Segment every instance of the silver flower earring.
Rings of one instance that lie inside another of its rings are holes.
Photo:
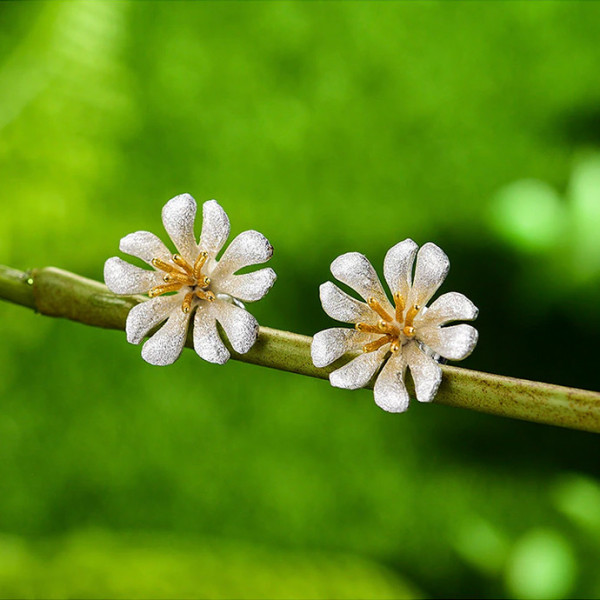
[[[393,296],[394,306],[390,303],[374,269],[366,257],[358,252],[347,253],[337,258],[330,267],[334,277],[357,292],[367,303],[354,299],[330,281],[320,285],[320,295],[323,308],[330,317],[339,321],[355,324],[355,328],[334,328],[321,331],[314,336],[311,351],[313,362],[318,368],[328,366],[348,352],[361,350],[361,354],[330,374],[330,382],[335,387],[354,389],[364,387],[383,364],[374,386],[374,399],[379,406],[388,412],[403,412],[408,408],[409,398],[405,384],[405,372],[408,366],[414,381],[417,400],[428,403],[434,398],[442,378],[442,371],[437,361],[440,356],[452,360],[462,360],[470,354],[477,343],[478,333],[474,327],[464,324],[442,327],[449,322],[475,319],[478,311],[472,302],[462,294],[455,292],[443,294],[428,307],[426,305],[445,279],[449,269],[449,261],[445,253],[433,243],[426,243],[417,253],[418,245],[408,238],[391,248],[386,255],[384,262],[384,276]],[[414,281],[411,274],[416,255]]]
[[[114,256],[106,261],[104,271],[105,283],[113,293],[125,295],[147,293],[151,299],[134,306],[128,314],[126,326],[127,340],[136,345],[158,324],[167,321],[143,346],[142,357],[149,363],[155,365],[169,365],[178,358],[184,346],[190,319],[194,313],[193,335],[194,349],[201,358],[213,363],[224,364],[231,357],[218,332],[217,321],[221,324],[233,349],[243,355],[255,344],[258,332],[258,323],[241,303],[259,300],[269,291],[277,276],[271,268],[264,268],[251,273],[235,274],[244,267],[264,263],[272,257],[273,247],[261,233],[252,230],[241,233],[232,241],[218,261],[216,257],[229,237],[230,225],[227,215],[215,199],[204,203],[201,235],[198,244],[194,234],[194,225],[197,208],[195,200],[187,193],[170,199],[162,210],[163,224],[178,252],[173,255],[158,237],[148,231],[139,231],[128,235],[121,240],[120,250],[149,264],[154,270],[142,269]]]

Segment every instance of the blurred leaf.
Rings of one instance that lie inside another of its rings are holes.
[[[505,573],[506,583],[509,593],[518,599],[524,600],[555,599],[568,598],[575,580],[577,569],[575,557],[572,548],[562,535],[555,531],[542,529],[537,529],[529,532],[519,540],[512,551]]]
[[[565,221],[565,209],[560,197],[549,185],[537,180],[521,180],[503,188],[495,197],[491,217],[493,227],[500,236],[520,250],[531,253],[538,253],[546,251],[554,246],[567,225]]]
[[[491,523],[479,517],[473,515],[468,519],[464,520],[461,527],[457,529],[457,535],[455,543],[456,550],[465,561],[486,575],[493,576],[500,573],[508,555],[509,545],[508,538]]]
[[[364,598],[397,600],[421,598],[422,594],[397,575],[371,562],[347,555],[316,553],[294,553],[240,543],[211,540],[189,542],[156,535],[132,536],[110,535],[106,532],[83,532],[62,540],[49,541],[27,546],[15,538],[0,538],[0,598],[209,598],[222,599],[234,598],[345,599]]]
[[[578,165],[573,174],[569,191],[573,215],[573,237],[574,253],[573,268],[577,277],[585,282],[598,278],[600,274],[600,156],[593,155]]]
[[[585,532],[596,537],[600,534],[600,484],[589,477],[575,474],[569,474],[561,477],[557,480],[552,490],[552,497],[556,507],[576,524]]]

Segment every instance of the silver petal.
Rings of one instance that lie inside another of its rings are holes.
[[[476,329],[470,325],[463,324],[446,327],[431,327],[417,330],[417,338],[435,352],[440,355],[450,360],[461,360],[467,357],[472,352],[476,345],[478,340],[478,333]]]
[[[273,248],[265,236],[257,231],[249,230],[238,235],[225,250],[220,260],[212,271],[211,276],[216,282],[220,279],[228,278],[228,277],[244,267],[265,262],[270,259],[273,253]]]
[[[414,279],[410,297],[410,303],[424,306],[434,294],[446,278],[450,265],[449,260],[445,253],[435,244],[429,242],[422,246],[417,255]]]
[[[439,326],[449,322],[463,320],[474,320],[478,314],[478,309],[467,297],[460,293],[456,292],[449,292],[439,297],[423,312],[418,314],[414,324],[418,327],[426,327]]]
[[[226,242],[230,232],[230,223],[226,213],[216,200],[211,200],[203,203],[203,213],[202,228],[199,245],[200,249],[209,253],[212,257],[216,256]]]
[[[161,273],[144,269],[128,263],[117,257],[112,257],[105,262],[104,271],[104,279],[107,286],[114,293],[124,295],[128,295],[147,292],[153,287],[162,283]]]
[[[339,369],[332,372],[329,377],[332,386],[347,389],[357,389],[363,387],[368,383],[375,373],[380,365],[389,349],[389,345],[369,353],[364,353],[355,358]]]
[[[244,309],[222,300],[215,300],[211,308],[214,312],[216,318],[222,326],[233,349],[240,354],[246,353],[254,344],[257,338],[259,327],[258,323],[254,316]]]
[[[422,352],[417,343],[411,342],[403,348],[415,387],[415,394],[419,402],[431,402],[436,394],[442,379],[442,370],[438,363],[429,356]]]
[[[243,301],[251,302],[259,300],[266,295],[274,283],[277,277],[275,272],[270,268],[264,268],[254,272],[238,275],[230,275],[229,277],[215,281],[213,288],[222,293],[228,294]]]
[[[205,303],[197,309],[195,316],[193,334],[194,349],[200,357],[209,362],[220,364],[226,363],[230,356],[229,352],[220,337],[217,328],[215,314],[211,306]]]
[[[367,304],[356,299],[348,295],[332,282],[326,282],[320,286],[320,297],[323,308],[327,315],[340,322],[355,323],[363,322],[369,324],[375,324],[379,318],[377,314],[369,308]]]
[[[392,294],[397,292],[401,294],[406,302],[410,290],[414,260],[419,246],[411,239],[407,239],[392,247],[387,253],[384,260],[384,275],[388,286]]]
[[[190,315],[185,313],[181,310],[174,310],[169,317],[167,321],[144,345],[142,349],[142,358],[148,363],[159,366],[163,366],[171,364],[177,360],[181,353],[185,342]]]
[[[181,255],[187,262],[193,265],[197,257],[199,251],[195,240],[194,229],[194,224],[197,207],[195,200],[190,194],[182,194],[173,198],[166,203],[162,210],[162,218],[165,229]]]
[[[150,264],[153,258],[158,258],[166,262],[171,260],[171,253],[161,240],[155,234],[145,231],[139,231],[130,234],[121,239],[119,248],[122,252],[138,258]]]
[[[355,291],[362,297],[367,300],[371,297],[375,298],[387,311],[393,314],[392,309],[382,287],[378,277],[373,267],[367,258],[363,254],[356,252],[349,252],[338,257],[331,263],[331,271],[335,278],[347,285]]]
[[[404,378],[406,367],[406,362],[402,352],[395,352],[390,358],[384,366],[376,380],[374,388],[374,398],[377,405],[384,410],[388,412],[398,413],[406,411],[409,405],[409,396],[404,382]]]
[[[332,363],[349,351],[360,348],[364,344],[377,336],[373,334],[368,334],[360,332],[355,329],[345,328],[331,328],[316,333],[311,344],[311,356],[314,365],[319,368],[325,367]]]
[[[126,331],[128,343],[139,344],[151,329],[166,319],[173,311],[180,310],[184,295],[180,293],[172,296],[161,296],[142,302],[131,309],[128,314],[126,322]]]

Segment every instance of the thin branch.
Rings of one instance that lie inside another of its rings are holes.
[[[479,411],[486,413],[593,432],[600,432],[600,393],[506,377],[443,365],[443,380],[435,399],[436,403]],[[25,273],[0,265],[0,298],[31,308],[44,315],[64,318],[99,327],[124,330],[128,311],[137,303],[146,299],[141,296],[120,297],[112,293],[101,283],[52,267],[38,269]],[[318,378],[327,379],[330,372],[344,362],[347,356],[325,370],[313,366],[310,355],[310,337],[261,326],[257,342],[249,352],[243,355],[236,353],[229,347],[232,357],[237,360]],[[413,389],[408,381],[409,391],[414,398]],[[193,345],[188,338],[187,347]]]

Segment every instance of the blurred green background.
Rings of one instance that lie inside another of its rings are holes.
[[[119,238],[141,228],[163,235],[159,211],[169,197],[188,191],[200,202],[216,197],[230,214],[233,234],[256,227],[273,242],[278,280],[271,294],[251,308],[262,324],[307,334],[333,325],[320,308],[317,290],[335,256],[354,249],[366,253],[380,271],[385,250],[406,237],[439,243],[451,257],[452,270],[442,291],[461,290],[480,307],[480,346],[464,367],[598,390],[600,274],[600,4],[584,2],[71,2],[0,2],[0,263],[23,269],[51,264],[101,280],[104,259],[118,253]],[[334,390],[324,382],[232,362],[223,367],[206,364],[188,350],[172,368],[147,366],[122,334],[46,318],[0,302],[0,597],[418,598],[445,597],[585,598],[600,595],[600,438],[594,435],[503,419],[435,405],[413,405],[407,414],[395,417],[376,408],[371,392]]]

